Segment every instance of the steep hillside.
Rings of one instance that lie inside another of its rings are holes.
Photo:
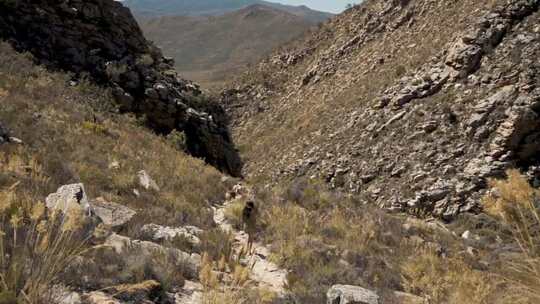
[[[109,92],[87,82],[74,84],[66,74],[48,72],[32,63],[31,56],[18,54],[2,41],[0,50],[0,122],[13,140],[0,144],[0,188],[2,241],[7,244],[0,249],[4,258],[1,263],[0,273],[4,279],[0,292],[3,303],[57,303],[52,287],[44,284],[68,284],[72,290],[91,291],[118,284],[138,283],[142,280],[157,280],[165,284],[179,284],[186,275],[179,261],[167,260],[152,270],[146,270],[140,256],[125,253],[122,258],[111,250],[88,250],[90,246],[104,242],[98,237],[91,241],[79,233],[89,229],[83,220],[69,221],[76,226],[63,234],[56,233],[53,212],[46,212],[44,202],[50,207],[52,195],[61,186],[82,184],[81,201],[85,199],[114,231],[128,237],[140,237],[141,227],[148,224],[159,225],[193,225],[210,230],[213,225],[210,203],[222,200],[227,187],[218,171],[178,150],[173,141],[154,134],[133,117],[113,114],[109,111],[113,98]],[[148,175],[156,187],[140,182],[143,175]],[[13,300],[21,291],[26,294],[26,299]],[[38,234],[35,229],[38,222],[42,228]],[[69,264],[75,259],[79,264]]]
[[[217,84],[222,83],[250,63],[254,63],[260,60],[278,46],[297,37],[311,28],[313,24],[295,15],[263,5],[253,5],[234,12],[214,17],[186,17],[182,16],[168,17],[163,17],[140,22],[142,28],[146,36],[162,48],[164,53],[174,58],[177,70],[183,75],[198,82],[205,84]]]
[[[272,2],[257,0],[194,0],[182,1],[176,0],[172,1],[154,0],[124,0],[123,3],[134,11],[135,14],[144,18],[150,18],[160,16],[186,16],[219,15],[247,7],[247,6],[260,4],[276,8],[281,10],[301,17],[311,22],[316,23],[324,21],[331,17],[333,14],[312,10],[305,6],[291,6]]]
[[[162,56],[161,51],[146,40],[129,10],[118,2],[107,0],[56,2],[54,3],[27,1],[0,1],[0,38],[9,41],[16,50],[30,52],[37,62],[50,68],[73,72],[78,78],[88,76],[97,83],[112,89],[121,110],[135,113],[144,118],[149,126],[160,133],[167,134],[176,129],[185,133],[188,149],[193,155],[201,158],[225,171],[237,176],[241,165],[229,136],[221,109],[213,103],[207,101],[196,85],[179,77],[173,69],[173,61]]]
[[[0,304],[322,304],[326,303],[409,304],[540,303],[540,194],[537,170],[539,93],[538,89],[539,1],[398,1],[372,0],[338,17],[322,29],[261,64],[221,97],[234,121],[243,154],[247,156],[249,180],[231,178],[185,152],[201,157],[224,172],[239,173],[238,159],[227,132],[224,112],[200,93],[196,85],[177,77],[170,61],[144,39],[128,11],[113,0],[65,1],[0,1],[0,39],[0,80]],[[469,207],[483,207],[484,213],[468,213]],[[432,218],[431,214],[455,220],[449,223]],[[388,212],[379,206],[411,212]],[[400,199],[414,197],[405,205]]]
[[[477,210],[488,177],[502,176],[505,169],[519,166],[533,179],[538,179],[540,77],[538,61],[540,51],[539,0],[494,1],[462,0],[449,2],[424,0],[398,1],[371,0],[349,10],[326,24],[317,32],[275,54],[244,75],[222,97],[234,121],[234,137],[247,163],[246,172],[251,180],[273,182],[304,177],[324,180],[330,185],[359,195],[362,202],[422,215],[431,214],[448,219],[463,211]]]

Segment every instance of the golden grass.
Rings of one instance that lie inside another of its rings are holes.
[[[505,298],[513,303],[540,303],[540,214],[539,210],[540,204],[540,191],[531,187],[527,179],[516,170],[509,170],[507,174],[508,180],[491,180],[493,191],[484,198],[484,205],[487,211],[497,217],[508,226],[515,241],[521,251],[521,256],[508,261],[504,268],[499,271],[502,278],[511,286]]]
[[[18,181],[10,186],[0,187],[0,299],[6,303],[48,303],[51,299],[51,285],[57,281],[64,270],[74,258],[87,250],[88,233],[85,229],[86,223],[80,210],[71,208],[66,216],[55,212],[47,212],[45,205],[38,201],[34,201],[30,193]],[[39,183],[48,181],[42,177],[41,166],[31,159],[26,162],[18,156],[7,160],[3,154],[0,163],[0,170],[5,174],[12,174],[16,176],[24,173],[35,182]],[[21,173],[22,167],[26,171]]]
[[[133,232],[142,224],[152,222],[169,226],[190,224],[209,229],[212,219],[209,203],[221,200],[225,192],[220,173],[200,160],[192,158],[177,149],[181,141],[181,135],[174,141],[158,136],[139,125],[137,118],[124,115],[117,115],[104,111],[115,109],[109,92],[82,80],[76,87],[68,87],[69,75],[50,73],[34,65],[27,57],[16,53],[6,44],[0,44],[0,83],[1,95],[0,121],[9,126],[17,137],[22,138],[26,144],[20,149],[5,146],[1,148],[9,158],[28,157],[37,160],[43,167],[43,173],[50,181],[43,186],[35,189],[35,200],[40,200],[64,183],[83,182],[90,197],[102,197],[146,212],[140,212],[134,220]],[[161,188],[160,192],[145,191],[138,186],[136,175],[139,170],[146,170]],[[119,168],[110,168],[111,162],[118,162]],[[141,195],[136,197],[132,189],[138,189]]]
[[[73,228],[80,224],[79,217],[68,218],[64,229],[49,227],[53,222],[36,221],[43,206],[36,202],[43,202],[46,196],[62,185],[77,182],[84,183],[89,199],[99,197],[134,208],[138,213],[121,233],[137,238],[142,224],[153,223],[169,226],[194,225],[207,230],[213,226],[211,204],[223,198],[226,186],[221,180],[222,174],[199,159],[193,158],[178,150],[170,140],[156,135],[139,124],[138,118],[114,113],[115,107],[109,92],[84,80],[74,87],[69,85],[70,76],[60,73],[51,73],[33,64],[29,56],[15,53],[5,42],[0,44],[0,121],[11,129],[14,135],[24,141],[23,145],[9,144],[0,146],[0,218],[4,251],[0,272],[4,279],[0,284],[0,299],[15,297],[36,303],[46,296],[51,283],[85,284],[81,278],[59,273],[72,256],[80,253],[80,243],[86,239],[80,239]],[[134,260],[121,271],[116,270],[116,264],[123,265],[116,257],[91,252],[92,258],[101,263],[98,273],[88,269],[88,277],[97,276],[96,284],[119,281],[130,283],[148,279],[158,280],[165,288],[183,285],[182,269],[172,268],[168,257],[156,257],[152,264],[161,273],[148,273],[146,264]],[[137,173],[145,169],[160,187],[162,191],[146,191],[138,185]],[[217,248],[223,239],[210,244],[206,243],[207,248]],[[22,267],[25,263],[32,267],[32,272]],[[135,188],[141,195],[134,195]],[[119,166],[110,166],[115,161]],[[192,248],[181,248],[189,252]]]

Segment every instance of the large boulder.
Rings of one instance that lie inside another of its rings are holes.
[[[328,290],[327,295],[327,303],[330,304],[379,304],[379,297],[376,293],[372,291],[358,286],[346,285],[334,285]]]
[[[72,209],[76,209],[84,214],[88,216],[93,216],[93,209],[89,202],[88,198],[86,194],[84,186],[81,182],[77,184],[73,184],[61,186],[56,192],[51,194],[47,196],[46,201],[46,205],[49,209],[54,211],[58,210],[64,214],[66,214]]]
[[[102,198],[98,198],[90,202],[90,204],[96,216],[99,217],[104,224],[113,228],[120,228],[126,225],[137,212],[127,207],[113,202],[108,202]]]
[[[161,258],[165,258],[184,270],[183,275],[188,278],[196,278],[200,267],[200,263],[201,257],[197,254],[190,254],[174,248],[169,248],[152,242],[146,241],[135,240],[116,234],[111,234],[106,240],[104,244],[105,246],[110,248],[121,258],[129,263],[135,257],[149,265],[158,267],[154,260]]]
[[[160,191],[160,188],[155,181],[150,176],[145,170],[140,170],[137,174],[139,185],[143,187],[143,188],[147,190]]]

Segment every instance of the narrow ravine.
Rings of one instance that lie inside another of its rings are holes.
[[[264,244],[257,242],[253,242],[253,254],[248,256],[241,262],[246,264],[251,270],[250,279],[255,282],[260,287],[266,288],[274,292],[281,297],[285,295],[285,289],[287,278],[287,270],[280,267],[269,260],[270,254],[270,250]],[[238,198],[225,201],[224,204],[214,207],[214,220],[219,227],[224,231],[232,234],[234,241],[233,250],[235,255],[238,256],[248,242],[248,234],[243,231],[235,229],[227,220],[225,216],[225,209]]]

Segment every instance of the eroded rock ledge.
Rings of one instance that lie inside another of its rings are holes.
[[[19,51],[30,52],[39,63],[53,69],[60,69],[80,75],[89,75],[94,81],[111,88],[123,111],[133,112],[146,117],[150,127],[160,133],[166,134],[175,129],[184,131],[187,137],[188,150],[194,156],[204,158],[207,162],[232,175],[239,175],[241,165],[229,135],[221,107],[205,101],[197,85],[180,78],[173,69],[173,60],[164,57],[159,49],[146,40],[129,10],[120,3],[112,0],[32,1],[0,1],[0,39],[7,40]]]

